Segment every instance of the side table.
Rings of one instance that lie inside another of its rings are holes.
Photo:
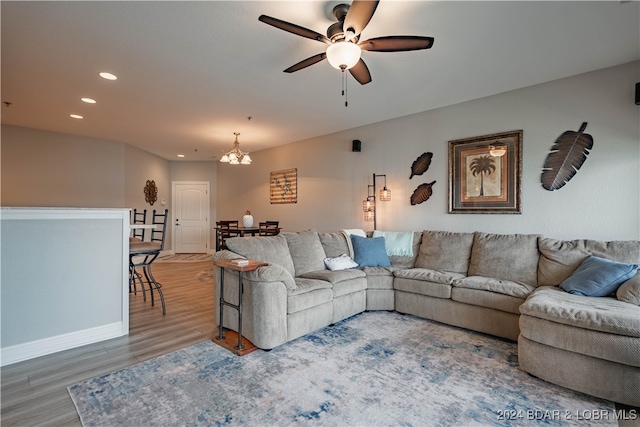
[[[267,263],[253,260],[239,259],[227,259],[223,260],[214,260],[214,266],[221,267],[220,288],[219,302],[220,306],[219,321],[219,334],[216,340],[224,340],[223,325],[223,310],[225,305],[238,311],[238,345],[234,348],[241,351],[244,347],[242,343],[242,323],[243,305],[242,301],[243,289],[243,272],[249,271],[253,271],[260,267],[269,265]],[[224,299],[224,280],[225,268],[239,272],[239,285],[238,304],[236,305],[229,302]]]

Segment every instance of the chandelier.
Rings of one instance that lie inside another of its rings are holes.
[[[224,154],[220,160],[220,162],[227,163],[234,165],[242,164],[243,165],[249,165],[252,161],[250,157],[248,152],[242,152],[239,148],[238,136],[241,134],[237,132],[234,132],[235,138],[234,145],[231,151]]]

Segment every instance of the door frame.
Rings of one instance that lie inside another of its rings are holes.
[[[171,226],[172,240],[173,244],[172,253],[175,254],[176,244],[177,246],[176,234],[175,215],[177,211],[176,208],[176,185],[196,185],[205,184],[208,197],[206,201],[206,234],[207,248],[206,253],[211,254],[215,252],[215,246],[212,252],[211,243],[211,198],[210,181],[172,181],[171,184],[172,208],[173,214],[172,216],[173,220]]]

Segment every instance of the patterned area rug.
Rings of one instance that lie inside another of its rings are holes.
[[[177,254],[162,256],[158,257],[158,259],[154,262],[195,262],[212,261],[212,255],[208,254],[204,254],[198,253],[200,254]]]
[[[269,352],[257,351],[241,358],[208,341],[68,387],[84,426],[143,425],[247,425],[256,426],[313,425],[402,425],[406,426],[513,425],[615,425],[613,403],[561,388],[530,376],[517,367],[517,344],[398,313],[368,312],[351,318],[276,348]]]

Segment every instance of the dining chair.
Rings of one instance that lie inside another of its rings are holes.
[[[224,220],[216,222],[216,251],[227,249],[225,242],[226,238],[237,236],[239,233],[238,227],[239,225],[239,220]]]
[[[132,212],[132,218],[130,222],[133,224],[146,224],[146,218],[147,210],[145,209],[140,213],[136,208]],[[132,230],[132,235],[129,240],[132,241],[144,241],[146,229],[136,228]]]
[[[166,315],[166,310],[164,296],[161,289],[162,285],[155,279],[152,273],[152,264],[156,259],[164,248],[168,216],[168,208],[164,212],[158,213],[153,209],[151,224],[157,226],[151,230],[151,236],[150,241],[130,242],[130,268],[134,276],[141,277],[137,272],[136,268],[141,267],[145,280],[142,284],[143,297],[146,302],[146,291],[144,287],[145,283],[148,285],[151,296],[151,305],[155,306],[154,293],[154,288],[158,293],[161,299],[163,315]]]
[[[279,221],[265,221],[259,223],[259,236],[271,236],[278,235],[280,231],[279,225]]]

